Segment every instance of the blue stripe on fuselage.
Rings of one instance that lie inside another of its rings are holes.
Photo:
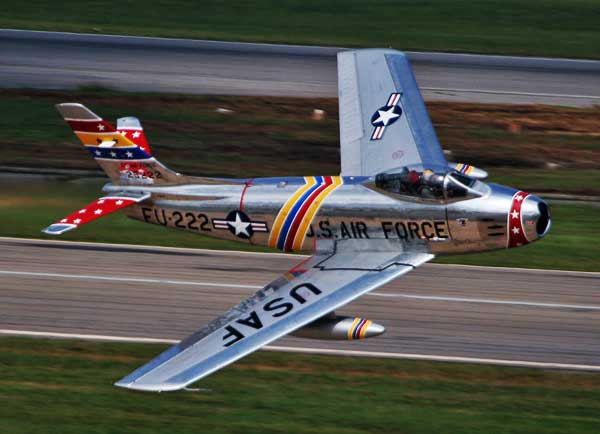
[[[316,182],[314,186],[307,190],[295,204],[289,214],[288,214],[280,232],[277,245],[278,249],[282,250],[284,249],[286,237],[292,223],[295,217],[302,205],[309,196],[317,189],[323,184],[323,177],[317,176],[315,178]]]

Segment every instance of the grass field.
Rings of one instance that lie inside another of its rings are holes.
[[[552,205],[553,227],[548,237],[531,245],[522,248],[487,253],[436,258],[437,262],[500,266],[510,266],[590,271],[600,271],[600,207],[585,205]],[[82,206],[99,197],[103,181],[83,180],[44,182],[24,181],[20,179],[18,183],[5,181],[0,182],[3,193],[0,197],[0,236],[56,239],[39,232],[42,228]],[[157,245],[200,248],[246,250],[268,250],[240,243],[218,240],[208,237],[146,224],[128,219],[123,213],[116,213],[63,235],[59,239],[68,240]]]
[[[155,154],[160,160],[182,173],[216,176],[280,176],[339,173],[339,142],[336,99],[307,99],[134,94],[99,90],[71,92],[51,92],[27,90],[0,90],[0,110],[4,115],[0,121],[0,165],[39,167],[97,169],[95,164],[53,107],[58,102],[81,101],[111,121],[120,116],[134,115],[141,118]],[[489,170],[493,180],[533,191],[590,194],[600,194],[600,108],[560,108],[545,106],[521,106],[449,103],[429,103],[428,107],[441,142],[449,153],[448,160],[467,162]],[[314,108],[324,109],[328,116],[322,121],[313,121],[309,115]],[[214,111],[221,106],[234,111],[227,116]],[[555,170],[544,169],[548,163],[558,164]]]
[[[241,41],[371,47],[391,47],[408,50],[450,51],[594,58],[600,58],[600,33],[597,28],[600,17],[600,6],[596,0],[539,0],[523,2],[516,0],[483,0],[475,2],[464,0],[398,1],[390,0],[365,1],[359,0],[330,1],[304,0],[205,1],[201,3],[181,0],[148,3],[141,0],[118,1],[100,0],[92,4],[71,0],[55,3],[39,0],[25,2],[10,1],[0,16],[0,27],[43,30],[194,38]]]
[[[113,387],[112,383],[156,355],[164,347],[153,345],[101,343],[4,337],[0,341],[3,350],[0,356],[0,432],[8,434],[77,433],[188,433],[192,432],[236,434],[306,433],[351,434],[357,433],[546,434],[596,434],[600,425],[600,376],[594,374],[559,372],[473,365],[300,355],[260,352],[248,357],[201,381],[198,385],[208,391],[152,394],[127,391]]]
[[[290,98],[198,97],[137,94],[89,89],[76,92],[53,92],[28,90],[0,91],[0,111],[6,114],[0,121],[0,165],[68,169],[98,169],[96,162],[92,160],[52,106],[66,100],[84,102],[110,120],[126,115],[137,115],[142,119],[155,155],[166,164],[183,173],[211,176],[274,176],[339,173],[339,147],[336,99],[301,100]],[[429,108],[441,142],[450,153],[449,159],[478,165],[491,173],[490,180],[534,192],[571,193],[600,195],[600,125],[597,121],[600,109],[566,109],[544,106],[516,106],[432,103]],[[600,271],[600,209],[589,206],[554,206],[553,211],[554,227],[547,239],[522,249],[439,259],[441,261],[473,264]],[[23,237],[41,237],[40,229],[99,196],[102,181],[72,180],[68,182],[40,183],[4,178],[0,199],[0,235]],[[62,236],[68,240],[147,244],[225,249],[246,249],[247,245],[228,242],[143,224],[116,214]],[[328,115],[324,121],[310,120],[312,108],[324,108]],[[234,111],[228,116],[214,111],[220,106]],[[550,170],[543,168],[547,162],[558,164],[558,169]]]

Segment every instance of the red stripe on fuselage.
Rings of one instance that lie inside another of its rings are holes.
[[[365,319],[361,319],[361,321],[357,328],[356,333],[356,339],[360,339],[362,329],[364,328],[367,323],[367,320]]]
[[[241,194],[239,206],[239,210],[242,211],[243,211],[243,201],[247,190],[254,180],[254,178],[251,179],[245,183],[245,185]]]
[[[333,180],[331,176],[324,176],[324,183],[317,189],[307,198],[298,212],[288,232],[284,247],[287,252],[292,249],[295,237],[299,227],[305,215],[313,201],[320,195],[320,193],[333,183]]]

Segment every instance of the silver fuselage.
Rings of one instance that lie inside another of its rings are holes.
[[[307,185],[324,177],[295,177],[291,178],[267,178],[248,180],[214,179],[212,184],[189,184],[165,187],[105,185],[105,192],[129,190],[151,192],[151,198],[142,204],[131,207],[126,211],[129,217],[146,222],[184,230],[209,236],[275,248],[285,251],[312,251],[316,240],[354,238],[385,239],[400,239],[409,243],[418,243],[434,254],[464,253],[498,249],[525,244],[544,236],[550,225],[546,204],[537,197],[523,193],[524,200],[518,218],[523,237],[513,240],[510,235],[516,230],[511,223],[511,209],[520,193],[516,189],[488,183],[489,188],[484,196],[447,203],[416,200],[385,194],[372,187],[372,177],[328,177],[337,180],[339,185],[318,190],[314,185],[311,198]],[[248,220],[236,227],[237,213]]]

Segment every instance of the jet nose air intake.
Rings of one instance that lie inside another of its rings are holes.
[[[517,192],[513,197],[511,208],[508,217],[508,225],[509,229],[508,238],[508,247],[517,247],[534,241],[546,235],[551,225],[551,221],[548,204],[536,196],[522,192]]]
[[[546,202],[534,195],[529,195],[523,200],[522,213],[522,220],[524,224],[525,235],[529,241],[533,241],[542,237],[547,233],[550,227],[550,219],[549,208]]]
[[[546,235],[550,229],[551,225],[551,219],[549,210],[549,206],[544,201],[540,200],[538,207],[539,215],[536,226],[536,231],[539,237],[542,237]]]

